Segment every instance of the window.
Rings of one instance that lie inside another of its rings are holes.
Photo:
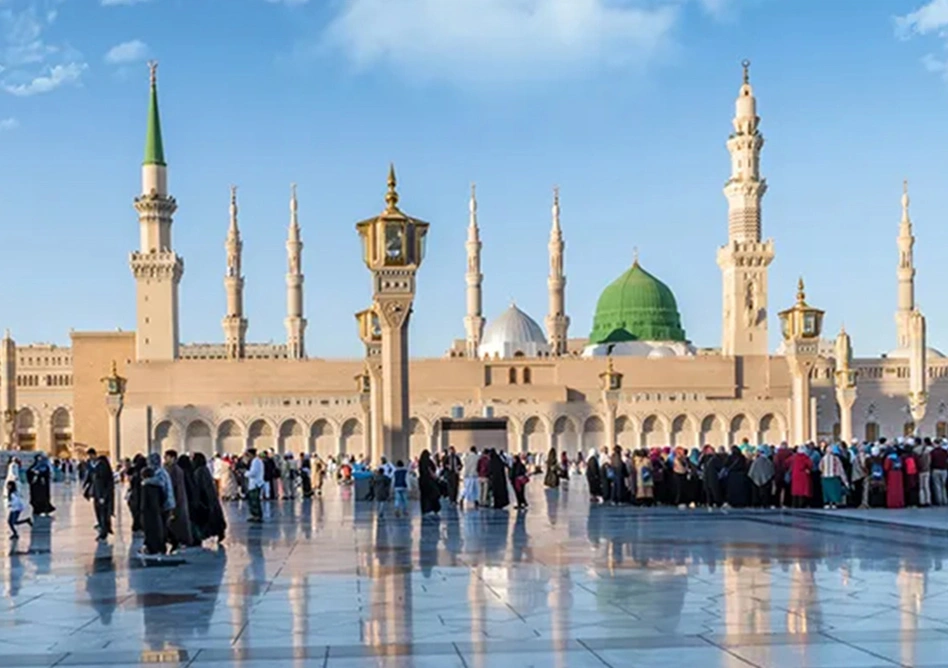
[[[873,442],[878,440],[879,436],[879,428],[877,423],[873,422],[867,422],[865,426],[865,441],[869,442]]]
[[[522,376],[523,378],[523,384],[531,384],[532,380],[531,368],[524,368]]]
[[[936,438],[943,439],[948,437],[948,422],[940,421],[936,423]]]
[[[516,368],[511,367],[508,371],[508,384],[517,384],[517,377]]]

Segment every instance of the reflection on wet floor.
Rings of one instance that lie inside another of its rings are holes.
[[[720,666],[908,666],[944,663],[948,638],[948,526],[939,510],[918,511],[904,527],[821,513],[720,512],[590,507],[580,482],[567,491],[550,492],[531,484],[531,509],[526,513],[445,509],[438,520],[379,518],[371,505],[356,506],[333,491],[326,499],[271,504],[264,526],[247,526],[242,505],[228,504],[229,537],[222,549],[189,550],[180,556],[144,560],[129,535],[127,514],[120,508],[114,539],[107,544],[95,543],[91,506],[68,488],[56,489],[57,518],[25,531],[18,543],[0,542],[0,666],[137,664],[200,665],[571,666],[683,665]]]

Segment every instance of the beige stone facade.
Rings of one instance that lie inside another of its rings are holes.
[[[746,68],[730,139],[731,175],[724,188],[731,215],[721,225],[727,241],[716,253],[722,273],[722,348],[699,348],[686,341],[650,341],[622,347],[607,360],[588,351],[614,350],[611,345],[568,337],[566,285],[568,218],[561,221],[559,194],[555,196],[550,241],[549,303],[545,332],[517,308],[492,325],[481,311],[481,251],[474,192],[471,197],[466,268],[458,267],[458,294],[466,294],[467,314],[457,328],[466,338],[451,343],[444,358],[410,358],[403,370],[409,379],[407,437],[410,454],[447,445],[439,425],[442,418],[507,417],[507,448],[514,451],[566,450],[572,455],[614,440],[622,447],[752,443],[847,437],[860,440],[922,432],[944,437],[948,431],[948,359],[926,345],[924,319],[914,306],[913,236],[905,192],[893,263],[899,288],[893,354],[880,358],[850,360],[848,335],[829,343],[804,321],[811,315],[800,310],[800,328],[775,355],[767,352],[767,330],[777,319],[769,312],[767,272],[778,245],[763,238],[760,202],[767,186],[760,175],[761,138],[756,103]],[[249,446],[296,452],[380,454],[387,424],[383,418],[385,378],[384,323],[373,309],[365,312],[363,337],[370,359],[307,359],[301,257],[306,226],[298,221],[295,187],[292,194],[287,249],[287,342],[275,345],[247,342],[235,192],[222,262],[228,302],[222,304],[223,342],[185,345],[178,340],[178,288],[184,261],[174,253],[171,233],[176,206],[169,190],[157,116],[155,77],[141,196],[137,197],[142,245],[131,257],[132,272],[137,284],[137,332],[73,332],[71,349],[39,344],[16,347],[8,336],[0,355],[0,388],[7,446],[61,453],[74,443],[109,451],[111,435],[104,380],[113,364],[126,381],[120,417],[120,456],[172,447],[187,451],[238,452]],[[413,297],[414,274],[383,266],[375,273],[382,298],[405,276],[405,304]],[[604,388],[602,379],[622,376],[620,385]]]

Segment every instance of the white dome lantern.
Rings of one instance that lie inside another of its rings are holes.
[[[486,326],[478,352],[479,357],[502,358],[525,357],[537,357],[549,354],[550,348],[542,329],[532,318],[518,308],[512,303],[509,308]]]

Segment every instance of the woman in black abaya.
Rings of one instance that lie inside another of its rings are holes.
[[[34,462],[28,469],[26,473],[30,491],[30,501],[34,516],[48,515],[56,510],[50,503],[50,492],[51,470],[48,459],[41,453],[36,455]]]
[[[224,539],[226,530],[226,523],[213,478],[208,467],[205,455],[197,452],[193,457],[194,479],[198,500],[196,511],[197,515],[192,517],[200,533],[203,538],[216,537],[219,545]]]
[[[494,504],[494,509],[505,509],[509,504],[509,496],[506,470],[506,466],[496,450],[492,450],[490,457],[490,484],[493,496]]]
[[[441,495],[437,477],[437,472],[428,450],[426,448],[419,457],[418,471],[419,492],[422,516],[440,512],[441,507],[440,500]]]

